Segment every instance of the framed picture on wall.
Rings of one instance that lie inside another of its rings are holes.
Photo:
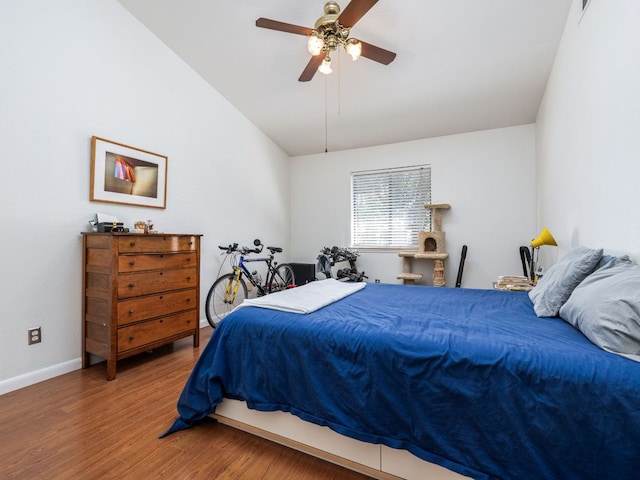
[[[92,140],[91,167],[90,200],[104,202],[125,204],[158,208],[166,208],[166,200],[168,157],[155,153],[102,138],[93,135]]]

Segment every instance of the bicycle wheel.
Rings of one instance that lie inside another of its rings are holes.
[[[282,264],[277,267],[275,272],[272,275],[270,283],[269,281],[268,289],[269,293],[271,293],[293,287],[295,286],[295,277],[293,269],[290,265],[286,264]]]
[[[219,321],[238,305],[247,298],[248,292],[245,281],[240,277],[236,282],[234,274],[225,274],[217,279],[209,290],[206,301],[205,310],[208,322],[214,328]]]

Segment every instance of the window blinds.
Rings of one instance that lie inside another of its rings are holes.
[[[359,248],[397,248],[418,246],[418,231],[429,231],[431,226],[431,211],[423,207],[431,202],[431,172],[430,165],[370,171],[355,172],[351,174],[352,188],[352,246]]]

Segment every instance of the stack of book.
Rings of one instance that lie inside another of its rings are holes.
[[[533,287],[531,281],[528,277],[524,276],[505,275],[498,278],[497,282],[494,282],[494,288],[499,290],[512,291],[530,291]]]

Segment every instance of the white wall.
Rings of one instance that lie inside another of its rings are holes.
[[[490,288],[497,276],[504,274],[523,274],[518,252],[519,245],[526,245],[537,235],[535,224],[535,125],[520,126],[333,153],[295,157],[291,160],[291,231],[292,259],[313,264],[322,246],[348,246],[350,241],[350,172],[355,171],[421,164],[432,164],[432,203],[451,203],[452,209],[443,212],[443,228],[446,233],[447,252],[451,255],[446,264],[446,286],[455,286],[462,245],[468,245],[462,287]],[[357,265],[369,275],[369,282],[378,279],[387,283],[397,283],[396,275],[402,271],[402,261],[395,252],[375,253],[362,251]],[[418,262],[415,271],[425,273],[426,284],[431,284],[432,262]]]
[[[640,102],[640,3],[636,0],[592,0],[583,16],[580,1],[575,0],[573,4],[537,120],[538,216],[538,226],[547,226],[559,243],[558,249],[546,248],[542,252],[550,262],[578,244],[602,248],[613,253],[629,253],[636,258],[640,256]]]
[[[0,280],[0,393],[79,367],[81,351],[81,234],[97,211],[113,213],[129,225],[135,220],[151,218],[161,231],[203,233],[202,281],[204,297],[217,272],[220,259],[216,245],[237,242],[248,244],[259,235],[266,242],[289,248],[289,158],[114,0],[43,0],[1,1],[0,6],[0,175],[1,275]],[[169,156],[167,210],[89,202],[90,140],[93,134]],[[27,347],[27,328],[42,326],[43,343]],[[246,188],[237,195],[233,183],[241,180]]]

